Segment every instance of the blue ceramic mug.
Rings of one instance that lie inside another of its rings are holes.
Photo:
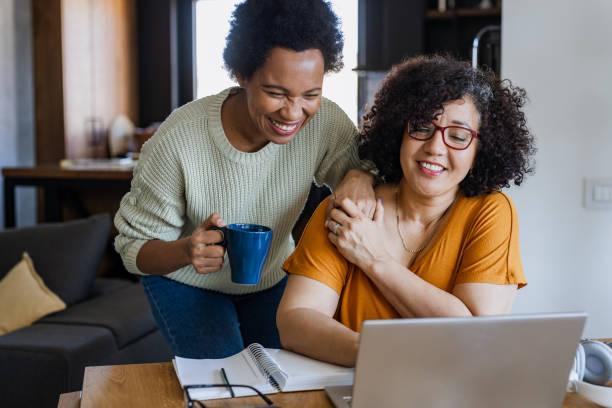
[[[241,223],[235,223],[222,228],[214,227],[212,228],[223,232],[223,241],[219,244],[224,246],[227,251],[231,269],[231,279],[234,283],[246,285],[254,285],[260,282],[261,273],[267,257],[271,243],[273,232],[271,228],[262,225]]]

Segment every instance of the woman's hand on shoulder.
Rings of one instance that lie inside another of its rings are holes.
[[[329,200],[326,212],[327,220],[330,220],[331,211],[335,208],[342,206],[342,202],[347,198],[356,204],[357,208],[371,220],[373,216],[376,208],[376,199],[373,187],[373,176],[369,173],[365,171],[357,169],[352,169],[346,175],[340,184],[333,192]]]
[[[224,260],[225,248],[220,244],[223,240],[223,232],[211,228],[216,227],[225,227],[226,225],[220,214],[216,213],[212,213],[202,224],[195,229],[187,241],[187,254],[189,261],[194,267],[197,273],[210,273],[215,272],[221,269]]]
[[[342,255],[350,262],[356,265],[366,272],[377,262],[391,258],[385,247],[386,238],[383,223],[384,210],[381,199],[377,199],[373,220],[361,211],[356,204],[349,199],[344,199],[341,203],[342,209],[333,209],[330,214],[330,219],[326,221],[325,226],[329,230],[328,237]]]

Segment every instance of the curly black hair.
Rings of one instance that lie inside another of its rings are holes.
[[[375,94],[373,107],[363,116],[359,151],[360,157],[374,163],[383,182],[398,182],[403,176],[399,154],[405,128],[409,122],[414,127],[429,123],[441,114],[446,103],[469,96],[477,109],[480,121],[477,151],[473,168],[458,186],[466,196],[477,196],[510,186],[510,181],[519,186],[525,175],[534,171],[530,161],[535,151],[533,136],[527,127],[525,115],[521,109],[526,101],[526,93],[524,89],[512,85],[509,80],[501,80],[490,70],[472,68],[468,62],[459,61],[447,55],[433,55],[408,58],[391,69]]]
[[[263,65],[271,49],[278,47],[286,48],[299,52],[311,49],[319,49],[323,55],[325,73],[339,71],[343,66],[342,58],[343,36],[339,28],[340,22],[328,2],[321,0],[247,0],[237,6],[233,13],[223,55],[226,69],[235,77],[250,79],[254,72]]]

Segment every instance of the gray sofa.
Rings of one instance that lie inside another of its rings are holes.
[[[0,336],[0,407],[56,407],[60,393],[81,390],[85,366],[170,361],[173,355],[156,326],[141,284],[125,279],[96,277],[96,272],[108,241],[110,221],[109,215],[97,215],[86,219],[54,224],[43,224],[33,227],[0,231],[0,279],[20,260],[23,252],[27,251],[32,259],[36,270],[47,286],[66,303],[67,309],[44,317],[31,325]]]

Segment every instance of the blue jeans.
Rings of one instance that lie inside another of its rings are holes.
[[[276,312],[287,281],[286,277],[273,287],[263,291],[244,295],[232,295],[189,286],[161,276],[145,276],[141,281],[146,291],[153,314],[161,331],[176,356],[191,358],[222,358],[238,353],[251,343],[256,342],[270,348],[281,348],[276,322]]]

